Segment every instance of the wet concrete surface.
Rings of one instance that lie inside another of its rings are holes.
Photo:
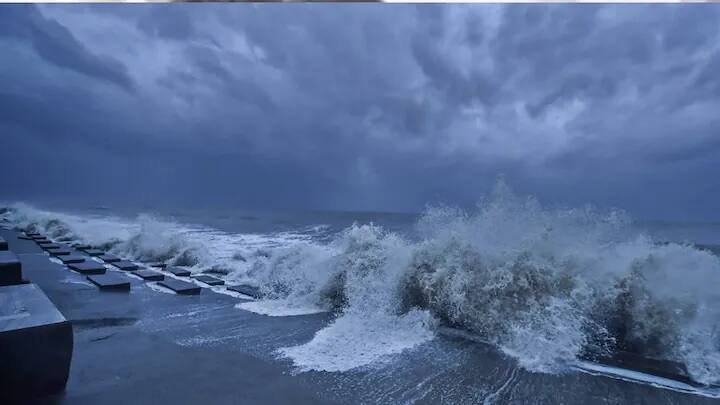
[[[269,404],[372,403],[535,404],[702,404],[720,403],[717,399],[691,395],[645,385],[575,372],[558,375],[532,373],[519,368],[515,362],[492,347],[461,339],[441,337],[378,364],[344,372],[297,372],[289,360],[277,358],[276,349],[306,343],[333,318],[331,314],[322,314],[288,317],[267,317],[236,308],[239,298],[219,293],[224,287],[203,288],[200,295],[184,296],[152,288],[157,283],[148,283],[110,266],[108,272],[127,278],[132,285],[129,293],[101,292],[80,275],[51,260],[34,242],[17,239],[12,232],[0,230],[0,236],[4,237],[22,261],[24,276],[39,285],[74,327],[75,345],[68,384],[64,395],[41,399],[37,403],[68,404]]]

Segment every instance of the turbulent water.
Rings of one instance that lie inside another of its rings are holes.
[[[39,230],[57,240],[80,241],[103,247],[119,255],[139,261],[163,261],[199,272],[214,272],[229,281],[259,286],[266,299],[238,304],[240,308],[272,316],[300,315],[320,311],[334,311],[334,320],[305,344],[281,349],[277,354],[292,359],[300,370],[341,371],[391,360],[393,355],[435,338],[439,326],[460,329],[496,346],[531,372],[563,373],[580,359],[608,355],[617,350],[637,352],[644,356],[683,363],[694,380],[707,384],[720,384],[720,259],[709,251],[687,243],[661,241],[640,230],[621,211],[598,212],[591,209],[545,209],[533,198],[516,196],[502,184],[472,212],[443,207],[429,209],[405,232],[371,223],[356,223],[339,230],[320,223],[281,231],[246,233],[229,231],[197,223],[190,225],[146,215],[129,218],[104,214],[71,214],[47,211],[24,204],[12,204],[0,211],[6,220],[18,227]]]

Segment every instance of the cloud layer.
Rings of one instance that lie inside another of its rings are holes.
[[[81,5],[3,6],[0,15],[0,146],[3,151],[2,168],[13,175],[0,177],[5,198],[179,203],[191,206],[220,204],[248,208],[289,208],[415,210],[433,202],[471,205],[502,172],[519,191],[535,194],[550,203],[616,205],[644,218],[720,219],[720,32],[720,7],[713,5],[440,5],[316,4],[293,5],[175,4],[171,5]]]

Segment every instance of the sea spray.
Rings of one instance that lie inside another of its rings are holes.
[[[681,362],[696,381],[717,384],[720,374],[720,260],[709,252],[683,244],[658,242],[634,229],[628,216],[619,211],[598,212],[592,209],[547,209],[534,199],[515,195],[502,183],[471,212],[447,207],[428,208],[417,225],[417,235],[412,239],[388,232],[378,225],[357,223],[323,243],[301,234],[236,234],[144,216],[132,219],[51,213],[18,203],[1,214],[17,227],[34,229],[67,240],[106,244],[119,254],[134,259],[165,259],[190,266],[196,271],[221,268],[227,280],[257,285],[270,298],[246,309],[268,314],[287,315],[334,310],[336,319],[306,344],[282,349],[280,353],[291,358],[300,369],[344,370],[381,360],[431,339],[436,324],[455,327],[494,344],[528,370],[543,372],[563,372],[579,358],[608,355],[617,350],[633,351],[647,357]]]

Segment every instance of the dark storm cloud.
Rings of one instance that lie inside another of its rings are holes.
[[[627,208],[641,217],[719,217],[720,182],[711,175],[720,165],[720,98],[720,40],[720,7],[713,5],[611,6],[589,5],[303,5],[165,5],[2,6],[0,17],[0,81],[0,147],[17,152],[3,163],[18,170],[28,158],[41,156],[41,168],[72,176],[78,190],[91,190],[96,198],[169,200],[184,204],[224,204],[248,207],[415,210],[432,201],[472,205],[501,172],[517,188],[553,203],[614,205]],[[43,193],[65,198],[64,189],[57,187],[59,173],[47,177],[23,175],[23,181],[2,180],[10,198],[34,198]],[[119,193],[113,182],[129,192]]]

